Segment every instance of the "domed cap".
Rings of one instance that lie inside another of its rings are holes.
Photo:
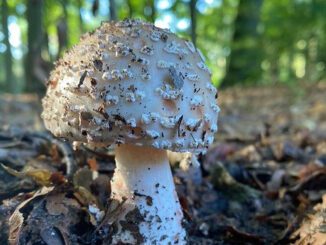
[[[152,147],[180,152],[202,152],[213,142],[214,134],[217,130],[217,120],[219,108],[216,103],[217,95],[217,90],[211,83],[211,74],[200,51],[190,42],[179,38],[169,31],[138,20],[127,20],[118,22],[105,22],[94,32],[83,36],[79,44],[75,46],[59,60],[49,79],[47,93],[43,100],[43,118],[46,126],[55,136],[96,145],[125,144],[132,144]]]

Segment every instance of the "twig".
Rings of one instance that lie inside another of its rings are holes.
[[[62,153],[64,157],[64,160],[66,164],[66,173],[68,177],[70,177],[74,174],[77,169],[76,162],[74,158],[73,151],[73,150],[70,144],[68,143],[55,138],[51,135],[47,133],[34,133],[27,135],[29,136],[36,137],[44,139],[48,141],[52,144],[56,145]]]

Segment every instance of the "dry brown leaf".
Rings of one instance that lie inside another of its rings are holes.
[[[98,166],[97,161],[95,157],[87,159],[87,162],[89,166],[92,171],[98,171]]]
[[[97,199],[93,195],[90,191],[82,186],[78,186],[77,188],[76,186],[76,191],[74,193],[75,198],[84,206],[88,206],[90,204],[94,204],[98,205]]]
[[[303,190],[323,190],[326,182],[326,167],[319,168],[321,169],[316,170],[308,176],[303,179],[299,179],[301,180],[294,186],[288,190],[291,193],[298,193]]]
[[[77,170],[73,177],[73,183],[76,188],[80,187],[80,186],[84,187],[84,188],[89,190],[90,188],[91,183],[92,183],[94,178],[94,174],[95,172],[90,170],[88,167],[84,167]]]
[[[51,192],[54,188],[55,187],[44,187],[38,191],[30,198],[21,203],[16,209],[9,219],[9,236],[8,240],[10,244],[11,245],[16,245],[18,244],[19,234],[24,221],[24,219],[23,215],[20,211],[21,207],[22,208],[35,198],[41,196],[43,196]]]
[[[97,228],[98,231],[104,224],[108,224],[111,225],[116,221],[119,219],[117,218],[121,216],[121,213],[125,212],[124,203],[125,205],[126,199],[124,199],[120,201],[112,199],[111,199],[109,203],[110,203],[107,210],[106,209],[106,213],[101,223]]]
[[[232,236],[236,238],[237,240],[242,241],[248,242],[254,244],[264,244],[263,238],[254,234],[251,234],[237,229],[236,227],[232,226],[227,226],[226,229],[227,233],[228,233]]]
[[[326,195],[324,195],[323,198],[323,202],[319,204],[317,204],[314,208],[314,213],[310,215],[306,215],[306,217],[302,223],[300,228],[292,235],[293,240],[294,239],[298,236],[298,240],[294,243],[297,245],[307,245],[305,244],[314,245],[325,245],[326,243]]]
[[[30,177],[38,184],[42,186],[49,186],[52,184],[51,179],[52,174],[50,171],[42,169],[25,169],[21,172],[15,170],[2,164],[0,165],[9,173],[19,178],[25,178]]]
[[[63,174],[59,172],[56,172],[52,173],[50,180],[54,185],[59,185],[67,182],[67,180],[63,175]]]
[[[299,179],[304,180],[304,179],[309,177],[310,176],[315,172],[319,170],[322,170],[323,168],[323,167],[314,163],[310,163],[310,164],[305,165],[300,169],[298,174],[299,178]]]
[[[261,157],[257,150],[257,148],[253,145],[248,145],[235,153],[235,158],[244,159],[250,162],[257,162],[261,161],[262,158]]]
[[[52,144],[50,149],[49,152],[54,162],[60,162],[61,160],[60,154],[59,153],[58,146],[54,144]]]
[[[48,195],[46,198],[46,206],[47,212],[51,215],[61,215],[59,214],[67,215],[69,211],[70,210],[66,207],[74,207],[79,208],[79,206],[78,202],[74,199],[70,198],[66,198],[66,193],[51,193],[51,195]]]
[[[59,194],[55,195],[51,195],[46,198],[46,208],[49,214],[52,215],[61,215],[59,214],[67,215],[68,211],[67,207],[64,205],[63,200],[65,196],[64,192]]]

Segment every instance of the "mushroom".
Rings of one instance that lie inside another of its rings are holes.
[[[139,244],[186,244],[186,232],[182,225],[183,213],[175,189],[166,151],[200,153],[205,151],[213,141],[217,127],[218,107],[216,103],[217,90],[211,83],[211,76],[201,52],[190,42],[179,38],[169,31],[139,20],[126,20],[117,22],[104,22],[97,30],[82,37],[79,44],[74,47],[59,60],[50,76],[47,92],[42,102],[44,110],[42,114],[46,128],[58,137],[62,137],[74,142],[80,142],[100,147],[115,145],[116,168],[111,184],[111,198],[122,203],[123,211],[117,218],[116,231],[113,235],[112,244],[124,243]]]

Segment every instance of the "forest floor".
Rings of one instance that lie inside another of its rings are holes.
[[[219,122],[219,131],[216,136],[216,141],[207,154],[200,158],[201,169],[191,169],[189,173],[182,171],[177,165],[173,166],[174,177],[179,197],[187,220],[186,225],[189,236],[189,244],[306,244],[321,245],[326,243],[326,82],[312,85],[302,85],[301,88],[277,87],[234,88],[220,91],[219,103],[222,109]],[[29,95],[18,96],[0,95],[0,191],[0,244],[8,244],[8,236],[13,244],[107,244],[112,229],[97,217],[106,212],[104,218],[113,221],[118,208],[106,207],[106,201],[110,194],[110,181],[114,168],[114,155],[84,147],[74,152],[69,144],[60,142],[44,131],[39,115],[41,110],[37,97]],[[72,167],[71,174],[67,175],[67,166]]]

